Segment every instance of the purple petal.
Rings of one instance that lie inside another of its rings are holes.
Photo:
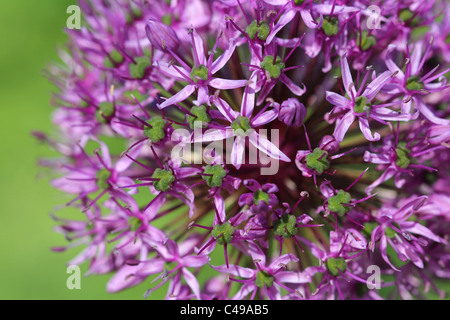
[[[276,34],[286,25],[295,17],[296,11],[291,9],[288,9],[285,13],[281,15],[278,21],[274,26],[271,32],[267,38],[266,41],[266,45],[271,43]]]
[[[354,121],[355,117],[352,112],[347,112],[347,114],[342,118],[336,122],[336,126],[335,130],[333,134],[337,141],[342,142],[347,131]]]
[[[200,291],[200,287],[198,282],[196,278],[190,271],[185,268],[183,268],[182,271],[184,278],[187,284],[191,289],[194,294],[198,300],[201,300]]]
[[[363,158],[365,162],[368,162],[376,164],[388,164],[392,161],[391,160],[389,153],[384,153],[380,154],[374,153],[367,151],[365,151]]]
[[[265,0],[263,1],[271,5],[278,6],[283,6],[289,2],[291,0]]]
[[[234,121],[239,115],[239,113],[235,111],[231,108],[227,102],[220,98],[213,97],[212,101],[217,108],[220,112],[230,123]]]
[[[221,222],[223,222],[227,220],[226,217],[226,213],[224,200],[219,191],[214,195],[214,203],[218,213],[220,221],[217,221],[217,216],[215,216],[215,221],[216,223]]]
[[[276,279],[281,282],[284,283],[310,283],[311,281],[311,276],[307,274],[301,272],[285,271],[284,272],[280,272],[276,275]]]
[[[423,116],[431,122],[435,124],[446,125],[450,124],[450,120],[446,119],[443,119],[436,116],[434,114],[426,104],[419,98],[414,98],[415,103],[417,108],[420,112],[422,116]]]
[[[436,242],[441,243],[446,243],[446,241],[432,232],[430,229],[416,222],[411,222],[409,227],[408,224],[410,223],[406,222],[408,223],[402,223],[401,226],[402,227],[402,231],[406,231],[415,234],[420,235]]]
[[[327,91],[326,94],[326,100],[332,104],[339,107],[348,108],[348,107],[351,103],[352,102],[348,99],[338,94],[333,92]]]
[[[276,146],[271,142],[264,136],[259,134],[254,131],[249,134],[249,139],[253,146],[254,146],[261,151],[271,157],[275,159],[278,159],[287,162],[291,162],[291,160]]]
[[[146,277],[141,277],[134,275],[142,266],[133,266],[125,265],[120,268],[112,278],[108,281],[107,286],[107,292],[112,293],[118,292],[122,290],[136,285],[142,282]]]
[[[243,194],[239,197],[239,201],[238,202],[239,206],[249,205],[253,205],[252,204],[254,200],[254,197],[252,193],[247,193]]]
[[[300,8],[300,13],[303,21],[308,28],[315,29],[322,25],[320,24],[322,23],[317,23],[313,18],[309,10],[301,9]],[[321,20],[323,19],[321,16]]]
[[[193,143],[203,142],[218,141],[227,139],[233,136],[233,132],[232,129],[208,129],[200,136],[198,136],[194,135]]]
[[[194,42],[193,45],[195,48],[196,56],[194,53],[194,60],[197,67],[200,65],[206,65],[206,59],[204,51],[203,43],[203,39],[201,37],[194,28],[193,30],[193,38]]]
[[[410,60],[411,66],[411,75],[416,75],[420,71],[419,68],[420,63],[421,59],[422,49],[422,43],[423,42],[419,41],[415,43],[412,56],[411,57],[411,62]]]
[[[231,154],[231,163],[238,169],[239,169],[243,161],[244,152],[245,146],[245,137],[238,135],[235,139]]]
[[[281,267],[288,264],[290,262],[298,262],[299,260],[295,255],[291,254],[284,254],[276,259],[266,268],[272,271],[277,271]]]
[[[391,77],[392,73],[389,71],[385,71],[370,83],[365,89],[362,95],[366,97],[369,101],[372,101],[373,99],[383,87],[386,84],[391,81]]]
[[[182,67],[178,66],[174,67],[174,66],[162,61],[158,61],[153,63],[153,66],[156,66],[161,72],[162,73],[167,76],[174,79],[174,80],[185,81],[190,78],[189,74],[191,73]]]
[[[262,188],[258,181],[254,179],[246,179],[245,181],[244,179],[244,184],[247,188],[253,192],[254,192],[261,189]]]
[[[146,262],[139,265],[141,266],[139,270],[137,270],[135,274],[140,277],[148,277],[149,275],[161,273],[165,270],[164,269],[165,261],[161,259],[156,260],[156,259]]]
[[[249,82],[250,82],[246,87],[244,93],[244,95],[241,107],[241,115],[245,117],[250,118],[253,112],[253,111],[255,104],[255,97],[256,79],[254,79],[256,75],[256,70],[250,77]]]
[[[278,116],[278,111],[274,109],[267,111],[260,115],[254,118],[253,119],[251,123],[252,127],[256,127],[264,125],[271,122],[277,118]]]
[[[205,255],[201,255],[199,256],[195,255],[191,255],[191,256],[184,257],[182,260],[183,266],[188,267],[192,267],[194,268],[201,267],[208,263],[210,260],[209,256]]]
[[[223,90],[224,89],[233,89],[243,87],[247,84],[248,80],[233,80],[218,78],[212,78],[209,82],[208,84],[214,88]]]
[[[257,243],[253,241],[248,241],[249,252],[253,260],[258,262],[263,268],[266,266],[266,256]]]
[[[230,39],[230,42],[228,48],[223,52],[221,56],[216,59],[212,64],[211,69],[211,74],[214,74],[220,70],[226,64],[233,54],[236,47],[236,43],[235,39]]]
[[[333,13],[336,14],[345,13],[349,13],[359,11],[361,10],[355,7],[334,5],[334,8]],[[324,15],[330,15],[332,10],[333,6],[332,4],[318,4],[314,6],[314,10]]]
[[[163,102],[163,103],[158,105],[158,109],[163,109],[167,107],[176,103],[178,103],[187,99],[195,90],[195,86],[190,84],[189,84],[181,90],[176,94]]]
[[[306,92],[306,88],[303,84],[303,88],[301,88],[298,86],[289,78],[283,73],[280,77],[279,80],[287,86],[293,94],[299,96],[303,95]]]
[[[344,86],[344,88],[347,93],[349,97],[355,97],[356,95],[356,90],[353,82],[351,73],[350,72],[349,66],[346,55],[343,55],[341,59],[342,78]]]
[[[220,266],[211,266],[213,269],[219,272],[226,274],[230,274],[238,277],[245,278],[251,278],[255,275],[255,270],[235,265],[229,265],[229,267],[225,266],[227,265],[224,265]]]
[[[209,91],[207,85],[202,85],[198,87],[198,93],[197,100],[196,100],[192,102],[197,106],[199,106],[205,103],[209,100]]]
[[[368,119],[364,117],[359,117],[359,123],[360,129],[364,136],[368,141],[378,141],[380,138],[380,134],[376,132],[375,132],[373,136],[370,130]]]
[[[115,166],[115,170],[120,173],[120,172],[124,172],[125,170],[129,168],[133,161],[129,158],[130,156],[133,160],[138,158],[141,151],[144,146],[142,143],[136,146],[127,153],[129,157],[123,157],[119,160],[117,162]]]

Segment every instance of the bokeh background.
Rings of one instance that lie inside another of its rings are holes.
[[[149,281],[126,291],[113,295],[106,293],[106,283],[111,275],[85,277],[81,278],[81,290],[68,290],[65,283],[69,276],[66,264],[80,250],[74,249],[64,253],[55,253],[50,250],[52,246],[59,246],[68,244],[62,236],[52,231],[56,224],[49,216],[57,204],[62,204],[67,200],[66,196],[51,188],[49,173],[37,166],[38,159],[54,156],[47,146],[39,144],[31,135],[33,129],[50,133],[54,130],[51,120],[52,107],[50,106],[51,92],[56,88],[42,75],[45,68],[53,61],[58,61],[57,48],[64,46],[66,39],[64,29],[68,15],[65,11],[69,5],[76,4],[76,0],[22,0],[18,1],[0,0],[0,211],[0,299],[140,299],[145,291],[150,287]],[[160,292],[152,295],[151,299],[162,299],[165,287]],[[446,283],[439,283],[439,287],[449,292],[450,284]],[[78,212],[67,213],[75,217]],[[429,298],[436,299],[437,295],[433,294]],[[82,266],[82,271],[86,271],[86,266]]]
[[[106,283],[111,275],[86,277],[81,278],[81,290],[67,290],[66,281],[69,276],[66,263],[80,251],[76,249],[63,253],[55,253],[51,251],[51,246],[59,246],[68,244],[63,236],[52,231],[56,223],[49,217],[55,205],[65,202],[67,198],[49,185],[49,174],[37,166],[38,159],[48,157],[53,155],[47,146],[39,144],[30,134],[34,130],[52,133],[51,114],[53,109],[50,105],[51,93],[55,88],[43,75],[45,68],[53,61],[58,61],[57,48],[63,46],[66,40],[64,29],[68,16],[66,10],[69,5],[77,3],[73,0],[19,0],[0,0],[0,197],[0,299],[139,299],[150,285],[148,282],[124,292],[113,295],[106,293]],[[161,294],[155,294],[150,297],[156,299],[162,298]],[[82,272],[86,271],[86,266],[82,266]]]

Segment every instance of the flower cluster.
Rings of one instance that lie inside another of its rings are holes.
[[[64,65],[49,68],[50,79],[60,88],[52,101],[57,108],[52,119],[59,130],[56,139],[38,132],[36,136],[62,154],[58,159],[41,161],[54,170],[52,185],[70,196],[67,205],[79,209],[79,219],[71,220],[56,214],[57,229],[71,244],[53,249],[60,252],[81,245],[84,249],[69,264],[89,263],[88,274],[113,274],[107,285],[108,292],[116,292],[146,282],[145,298],[168,282],[166,299],[366,299],[423,297],[431,287],[442,296],[435,279],[450,278],[450,254],[447,231],[450,226],[450,156],[449,59],[450,5],[444,0],[321,0],[79,0],[84,22],[80,30],[68,30],[69,44],[61,55]]]

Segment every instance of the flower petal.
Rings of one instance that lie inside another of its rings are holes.
[[[347,93],[349,97],[356,97],[356,90],[353,82],[352,77],[346,55],[345,55],[341,57],[341,65],[342,77],[344,88]]]
[[[295,17],[296,11],[289,8],[286,12],[281,15],[277,23],[275,24],[266,40],[266,45],[271,43],[276,34],[286,25]]]
[[[260,135],[254,131],[249,134],[249,139],[253,146],[254,146],[258,149],[272,158],[281,160],[287,162],[291,162],[290,158],[285,155],[278,147],[271,142],[264,135]]]
[[[238,135],[235,139],[232,150],[231,155],[231,162],[238,170],[242,164],[243,160],[245,145],[245,137]]]
[[[383,87],[386,84],[391,81],[391,77],[392,73],[389,71],[385,71],[380,75],[373,80],[365,89],[362,95],[366,97],[368,101],[372,101],[373,99]]]
[[[198,282],[196,278],[190,271],[185,268],[182,268],[182,272],[185,280],[187,284],[191,289],[194,294],[198,300],[201,300],[200,291],[200,287]]]
[[[296,95],[299,96],[303,95],[306,91],[306,88],[303,84],[303,88],[301,88],[298,86],[289,78],[283,73],[280,77],[279,80],[288,87],[291,92]]]
[[[338,142],[342,142],[347,131],[354,121],[355,117],[352,112],[347,112],[347,114],[336,122],[336,125],[335,130],[333,134],[336,139]]]
[[[226,64],[233,54],[236,47],[236,40],[232,38],[230,40],[228,48],[212,63],[211,70],[211,74],[214,74],[220,70]]]
[[[233,89],[243,87],[247,84],[248,80],[242,79],[244,80],[233,80],[218,78],[212,78],[209,82],[208,84],[214,88],[223,90],[224,89]]]
[[[370,130],[368,119],[363,116],[361,117],[359,117],[359,124],[361,131],[366,139],[369,141],[378,141],[380,138],[380,134],[376,132],[375,132],[373,136]]]
[[[178,103],[187,99],[195,90],[195,86],[190,84],[189,84],[173,96],[166,100],[161,104],[157,104],[159,109],[163,109],[167,107],[176,103]]]

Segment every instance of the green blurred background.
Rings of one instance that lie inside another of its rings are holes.
[[[66,281],[70,275],[66,273],[66,263],[80,251],[76,249],[63,253],[52,253],[50,247],[68,244],[63,236],[52,231],[56,224],[49,216],[55,205],[63,203],[67,198],[49,185],[49,176],[37,164],[38,159],[52,155],[47,146],[38,143],[30,134],[34,130],[52,132],[50,99],[53,86],[42,74],[44,69],[53,61],[57,61],[57,47],[65,45],[66,37],[63,29],[69,16],[65,11],[70,4],[76,4],[76,0],[22,0],[18,1],[0,0],[0,133],[1,137],[0,184],[0,299],[140,299],[149,286],[149,282],[119,294],[106,294],[106,283],[111,276],[101,276],[81,277],[81,290],[67,290]],[[150,297],[154,299],[163,297],[157,294]],[[82,271],[86,271],[86,266],[82,266]]]

